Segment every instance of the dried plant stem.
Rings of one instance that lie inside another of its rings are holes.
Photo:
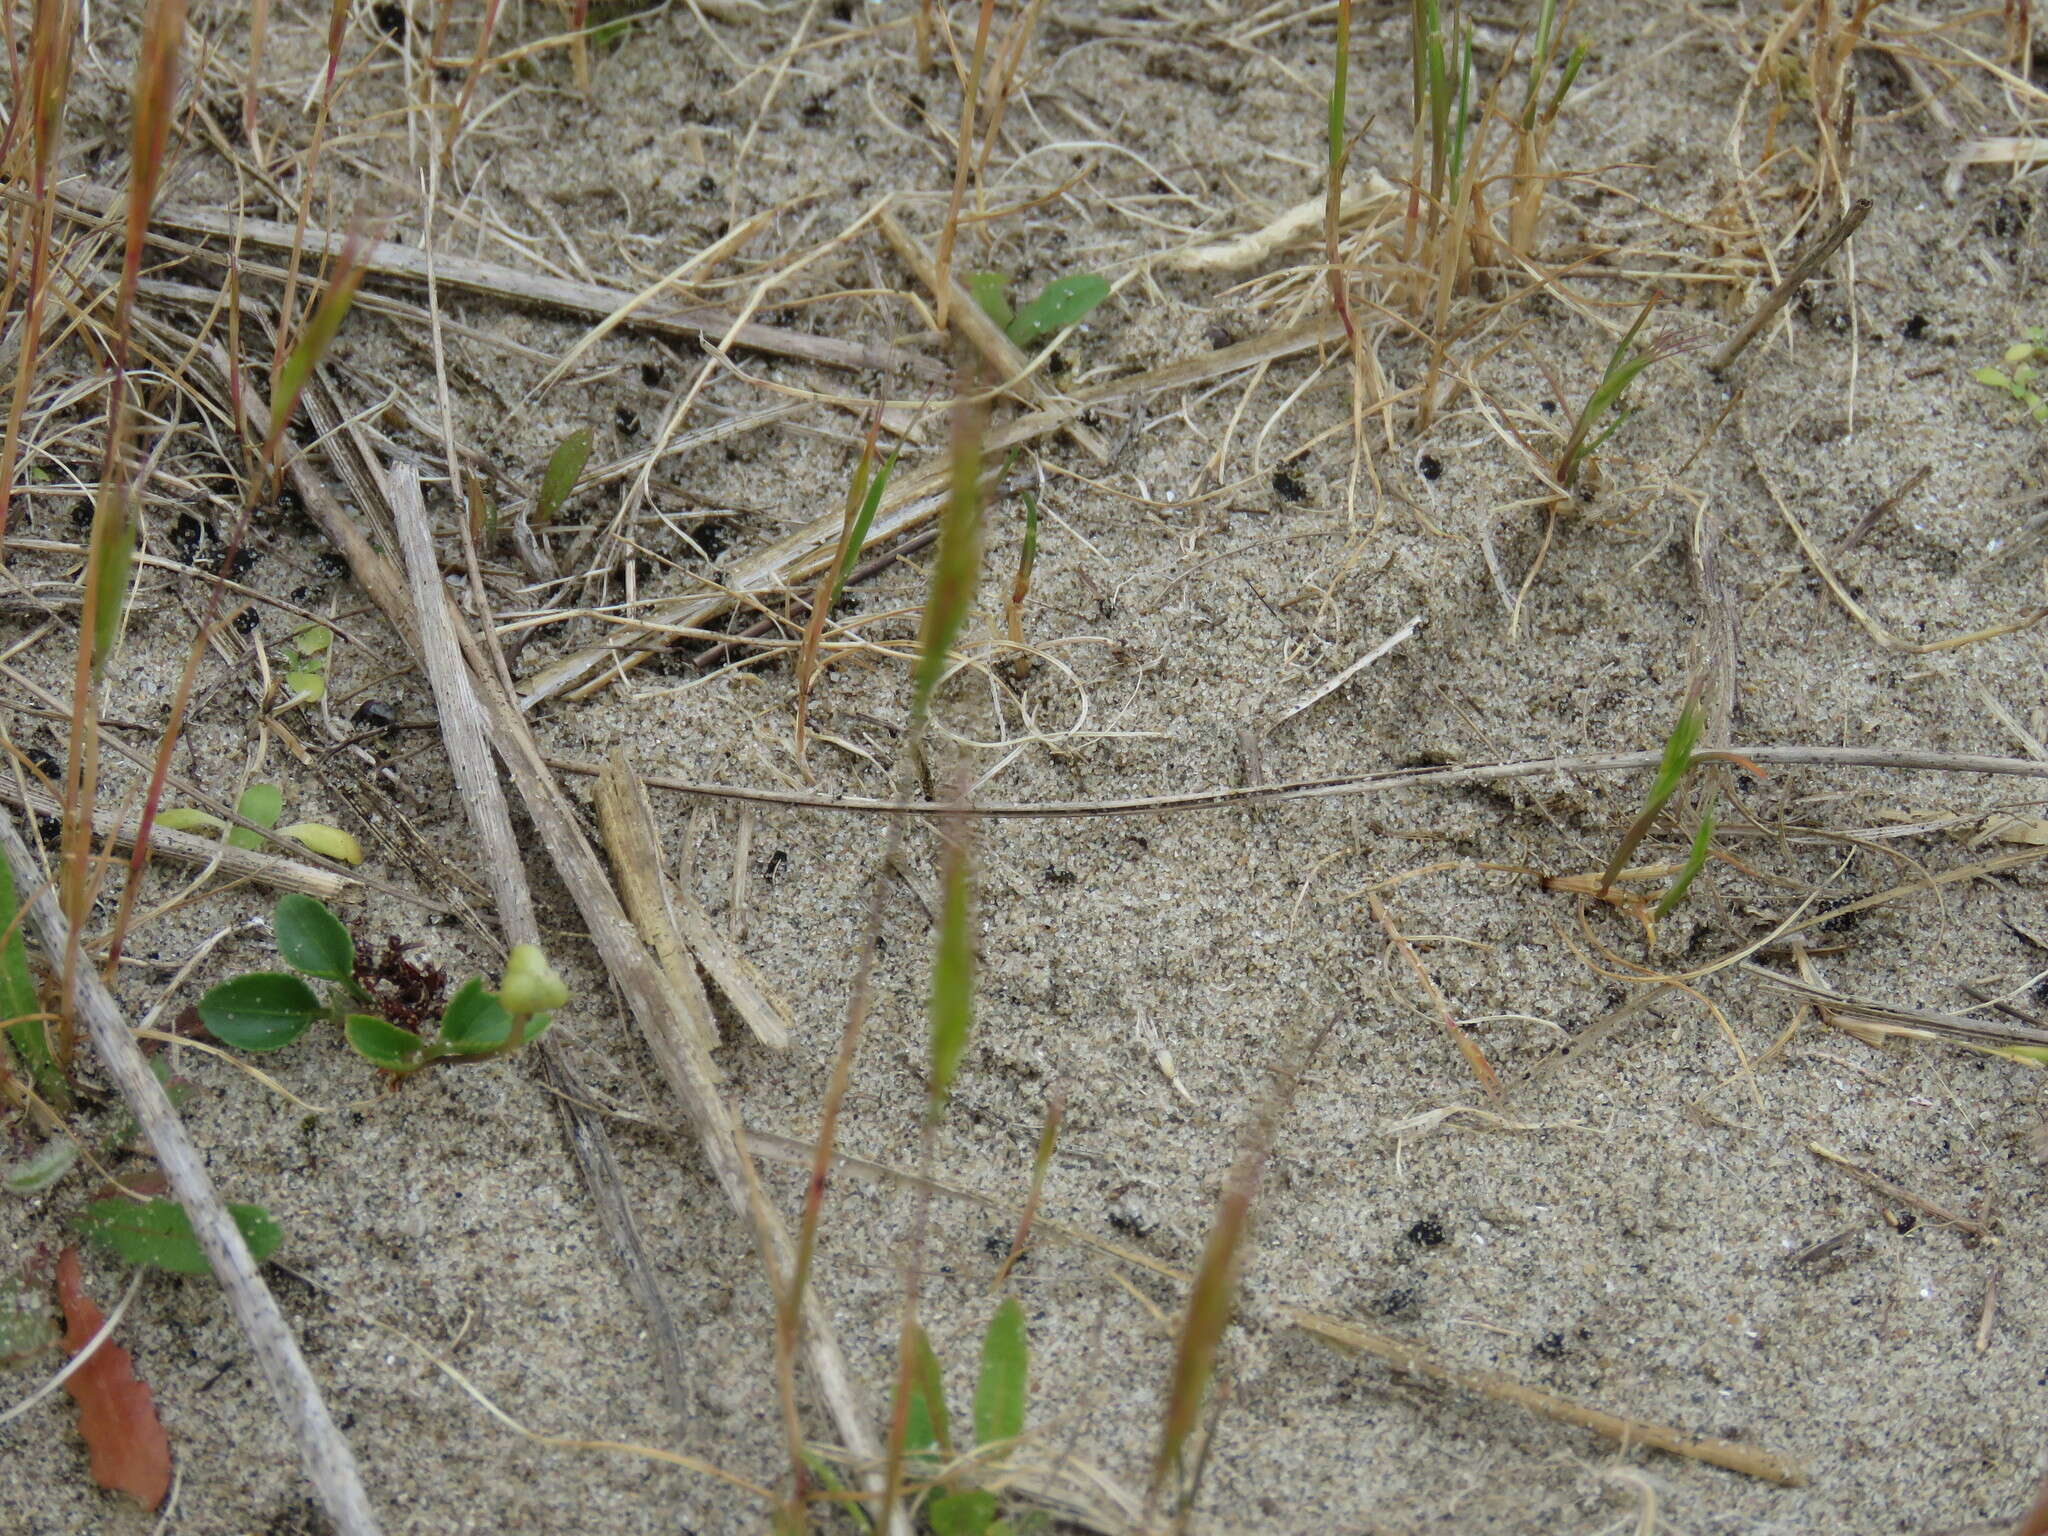
[[[70,1005],[84,1023],[105,1068],[150,1143],[173,1194],[180,1204],[289,1427],[321,1505],[339,1536],[375,1536],[379,1529],[347,1441],[335,1425],[290,1330],[255,1265],[240,1232],[216,1190],[204,1160],[134,1040],[119,1006],[91,967],[79,967],[70,976]],[[8,814],[0,812],[0,853],[11,866],[17,891],[35,893],[26,906],[27,924],[48,957],[63,955],[73,938],[43,875]]]
[[[1755,312],[1713,358],[1709,366],[1716,373],[1725,371],[1783,307],[1857,229],[1871,210],[1872,200],[1865,198],[1857,201],[1850,209],[1793,267],[1757,308]]]
[[[942,332],[947,329],[949,315],[954,306],[950,275],[959,219],[970,170],[977,95],[984,66],[995,0],[981,0],[972,55],[963,88],[962,110],[956,147],[955,171],[946,217],[940,234],[935,261],[935,322]]]

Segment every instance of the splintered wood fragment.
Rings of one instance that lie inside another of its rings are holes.
[[[702,1065],[715,1083],[723,1078],[708,1054],[718,1046],[716,1022],[687,945],[668,900],[660,841],[643,787],[628,766],[622,752],[614,750],[598,777],[592,793],[599,826],[626,908],[669,983],[678,1011],[706,1058]]]
[[[1021,398],[1032,404],[1045,403],[1048,394],[1031,373],[1031,362],[975,300],[968,289],[949,273],[944,307],[954,328],[977,350],[1001,379]],[[877,217],[877,223],[897,255],[937,299],[939,276],[936,262],[887,207]],[[1065,434],[1100,463],[1107,463],[1112,455],[1099,435],[1076,419],[1065,424]]]
[[[1808,1143],[1809,1153],[1843,1170],[1874,1191],[1910,1207],[1933,1219],[1958,1229],[1977,1239],[1989,1238],[1990,1230],[1985,1224],[1950,1211],[1886,1179],[1821,1143]]]
[[[720,931],[694,895],[664,874],[669,906],[687,944],[715,986],[762,1044],[781,1051],[789,1047],[792,1018],[787,1006],[752,960]]]
[[[1451,1366],[1415,1344],[1302,1309],[1287,1309],[1295,1326],[1346,1353],[1376,1358],[1398,1370],[1471,1391],[1493,1400],[1510,1403],[1547,1418],[1579,1426],[1619,1442],[1624,1447],[1640,1445],[1785,1486],[1803,1486],[1807,1480],[1804,1470],[1778,1456],[1740,1443],[1696,1435],[1665,1425],[1606,1412],[1490,1372],[1474,1372]]]
[[[1810,248],[1757,308],[1753,314],[1712,360],[1710,370],[1718,374],[1728,368],[1755,337],[1854,232],[1871,210],[1872,200],[1865,198],[1857,201],[1846,214]]]

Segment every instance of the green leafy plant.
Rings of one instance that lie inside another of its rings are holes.
[[[160,1197],[140,1202],[116,1197],[95,1201],[71,1219],[71,1225],[91,1244],[126,1262],[181,1274],[204,1275],[210,1268],[185,1211],[176,1201]],[[281,1245],[283,1233],[276,1221],[260,1206],[230,1203],[227,1207],[256,1262],[261,1263]]]
[[[1024,1433],[1029,1371],[1028,1335],[1022,1306],[1013,1298],[1002,1300],[985,1331],[973,1408],[974,1444],[965,1458],[957,1455],[945,1400],[941,1366],[922,1327],[913,1329],[915,1357],[911,1378],[905,1445],[913,1460],[932,1467],[940,1462],[983,1465],[1000,1460],[1004,1450]],[[933,1536],[1014,1536],[1023,1523],[998,1518],[998,1497],[992,1489],[966,1484],[957,1470],[936,1481],[924,1510]]]
[[[1641,813],[1630,826],[1604,872],[1598,893],[1603,898],[1624,870],[1637,847],[1648,834],[1661,812],[1680,788],[1691,769],[1694,750],[1705,720],[1695,694],[1688,696],[1665,743],[1659,767]],[[1660,914],[1674,905],[1698,870],[1694,867],[1689,874],[1683,874],[1658,909]],[[1696,838],[1700,865],[1704,865],[1705,851]],[[1711,839],[1711,823],[1707,817],[1705,836]]]
[[[968,289],[981,309],[1003,330],[1013,344],[1025,349],[1054,333],[1079,322],[1109,297],[1112,289],[1106,279],[1095,273],[1072,274],[1050,281],[1030,302],[1013,311],[1006,295],[1009,279],[1000,272],[980,272],[970,275]]]
[[[317,702],[324,698],[327,686],[327,668],[333,635],[326,626],[308,625],[294,634],[284,650],[285,682],[299,701]]]
[[[2034,326],[2026,329],[2023,337],[2007,348],[2002,359],[2003,367],[1981,367],[1972,372],[1973,379],[1984,386],[2005,392],[2037,423],[2048,423],[2048,395],[2042,392],[2048,385],[2048,327]]]
[[[347,1044],[373,1066],[403,1076],[441,1061],[481,1061],[513,1052],[545,1032],[553,1013],[568,1001],[568,989],[533,945],[514,946],[496,992],[488,990],[481,976],[465,981],[448,1000],[435,1027],[424,1029],[418,1004],[406,1003],[404,1023],[385,1018],[370,982],[376,979],[359,965],[355,943],[345,926],[324,904],[296,892],[281,899],[272,920],[280,954],[294,972],[256,972],[232,978],[209,989],[196,1008],[202,1023],[217,1040],[236,1049],[263,1053],[289,1045],[321,1018],[340,1025]],[[326,999],[302,977],[329,984]]]
[[[282,788],[275,784],[248,785],[237,804],[236,813],[243,820],[267,829],[275,828],[280,837],[289,838],[326,857],[354,866],[363,863],[364,851],[354,835],[324,823],[300,822],[277,828],[283,807]],[[249,828],[231,824],[216,815],[195,808],[173,807],[162,810],[155,819],[159,826],[187,833],[225,834],[230,846],[251,850],[262,850],[266,840]]]
[[[1582,407],[1554,465],[1554,477],[1560,486],[1571,489],[1585,460],[1594,453],[1634,414],[1623,409],[1601,429],[1601,423],[1621,406],[1624,395],[1636,379],[1653,364],[1697,346],[1699,339],[1672,332],[1662,333],[1639,351],[1632,349],[1662,295],[1652,294],[1612,351],[1601,380]]]

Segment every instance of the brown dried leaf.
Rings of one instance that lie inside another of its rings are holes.
[[[171,1475],[169,1444],[148,1388],[134,1376],[130,1353],[109,1339],[64,1385],[79,1406],[79,1429],[89,1448],[91,1473],[99,1487],[124,1492],[152,1511],[159,1506],[168,1492]],[[68,1245],[60,1256],[56,1271],[58,1295],[67,1326],[62,1342],[68,1353],[77,1354],[103,1325],[104,1313],[83,1293],[77,1249]]]

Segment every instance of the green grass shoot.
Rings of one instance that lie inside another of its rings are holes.
[[[968,824],[955,819],[944,826],[942,911],[928,1001],[931,1061],[927,1121],[936,1122],[943,1113],[971,1034],[975,991],[974,894]]]
[[[592,437],[589,428],[585,427],[573,431],[558,444],[545,467],[537,494],[532,520],[535,525],[545,526],[552,521],[573,492],[582,474],[592,449]]]
[[[1704,867],[1710,855],[1716,823],[1712,810],[1713,792],[1709,790],[1706,803],[1701,810],[1699,824],[1684,864],[1654,909],[1653,919],[1661,919],[1677,908]]]
[[[981,565],[981,496],[982,442],[987,420],[987,406],[964,397],[954,410],[950,493],[941,517],[937,551],[918,641],[919,657],[914,677],[911,713],[914,730],[925,718],[934,692],[945,671],[951,646],[961,630],[973,600]]]
[[[1681,786],[1691,768],[1693,753],[1705,721],[1695,691],[1689,694],[1666,741],[1660,764],[1643,809],[1624,836],[1603,874],[1598,894],[1604,898],[1662,811]]]
[[[1554,476],[1560,486],[1570,489],[1586,457],[1597,451],[1632,414],[1624,410],[1594,436],[1594,431],[1610,413],[1616,411],[1628,389],[1649,366],[1693,346],[1697,342],[1670,333],[1655,339],[1640,351],[1633,350],[1637,339],[1663,295],[1652,293],[1612,351],[1601,380],[1578,415],[1554,466]]]
[[[274,376],[270,399],[268,435],[263,446],[264,464],[274,466],[277,452],[304,389],[344,322],[365,272],[363,261],[364,242],[352,235],[337,259],[334,273],[305,327]]]

